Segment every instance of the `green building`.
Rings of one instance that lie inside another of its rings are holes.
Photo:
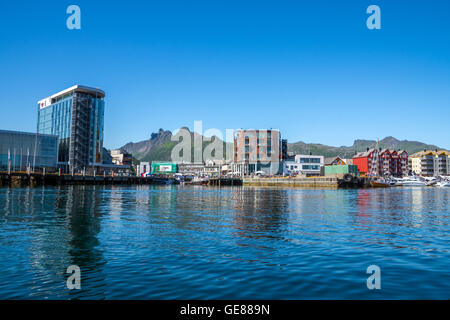
[[[176,163],[162,162],[152,162],[152,168],[151,173],[154,174],[173,174],[177,172],[177,165]]]
[[[349,174],[359,175],[358,166],[356,165],[333,165],[331,166],[325,166],[324,168],[325,172],[325,176],[330,175],[337,175],[346,174],[351,173]]]

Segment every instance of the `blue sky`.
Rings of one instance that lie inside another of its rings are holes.
[[[36,131],[36,104],[38,100],[75,84],[81,84],[101,88],[106,92],[105,147],[118,147],[128,142],[146,139],[160,128],[171,130],[184,126],[192,128],[194,120],[203,120],[203,128],[278,128],[289,141],[317,142],[332,145],[351,145],[354,139],[374,139],[392,135],[398,139],[418,140],[450,149],[450,46],[449,1],[297,1],[82,1],[2,1],[0,5],[0,61],[1,129]],[[366,7],[375,3],[381,7],[382,30],[368,30],[366,26]],[[76,3],[81,9],[81,30],[67,30],[66,25],[66,7]]]

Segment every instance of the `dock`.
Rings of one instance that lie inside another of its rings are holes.
[[[24,187],[25,186],[50,185],[74,185],[78,184],[83,185],[108,185],[119,184],[130,185],[153,184],[160,184],[163,178],[159,177],[153,177],[119,176],[99,175],[95,176],[91,175],[73,174],[75,175],[67,174],[51,174],[19,172],[13,172],[9,173],[5,172],[0,172],[0,186]],[[166,180],[170,180],[172,178],[165,178]]]
[[[250,178],[246,178],[242,181],[244,186],[262,186],[285,187],[317,188],[361,188],[370,187],[369,183],[369,179],[365,178],[355,177],[351,175],[345,175],[344,177],[338,176],[303,177],[276,177],[260,178],[256,177]]]
[[[208,185],[215,186],[241,186],[243,182],[244,181],[240,178],[210,178],[208,182]]]
[[[303,177],[299,178],[285,177],[278,178],[245,178],[243,182],[243,186],[268,186],[291,187],[295,187],[318,188],[338,188],[338,178],[332,177],[319,177],[309,178]]]

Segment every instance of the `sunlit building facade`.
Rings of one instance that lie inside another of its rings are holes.
[[[38,102],[38,119],[37,130],[38,134],[58,135],[58,166],[66,171],[72,171],[79,172],[89,167],[100,166],[102,163],[103,149],[104,112],[105,104],[104,100],[105,94],[102,90],[79,85],[76,85],[67,89],[57,93]]]
[[[44,167],[47,172],[55,171],[57,166],[58,137],[55,135],[51,135],[22,132],[12,131],[0,130],[0,171],[23,171],[44,171]]]
[[[242,176],[257,173],[264,173],[268,175],[276,175],[282,173],[282,141],[280,131],[275,129],[263,130],[245,130],[241,129],[236,131],[234,135],[234,148],[233,171]]]

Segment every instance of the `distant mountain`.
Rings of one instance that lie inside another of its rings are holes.
[[[166,161],[170,159],[170,153],[173,147],[171,141],[172,133],[167,130],[159,129],[158,133],[152,133],[148,140],[141,141],[136,143],[130,142],[120,148],[120,149],[128,152],[132,154],[134,158],[140,160],[148,156],[158,156],[162,157],[161,161]]]
[[[171,141],[172,136],[172,132],[160,128],[157,133],[152,133],[149,139],[135,143],[130,142],[120,148],[132,154],[134,159],[141,161],[171,161],[171,154],[173,147],[179,142]],[[322,155],[329,157],[339,156],[343,158],[350,158],[354,156],[356,152],[364,151],[368,148],[373,148],[377,146],[376,140],[363,140],[359,139],[354,141],[353,146],[343,146],[337,147],[311,143],[298,142],[288,144],[288,151],[298,154],[307,154],[311,153],[317,155]],[[430,150],[443,149],[433,145],[429,145],[418,141],[398,140],[393,137],[387,137],[380,141],[379,148],[398,149],[406,150],[409,155],[426,149]],[[199,135],[196,133],[191,132],[191,141],[194,141],[194,137]],[[203,149],[210,143],[203,141]],[[223,141],[225,151],[226,143]],[[192,146],[192,154],[194,154]]]
[[[326,157],[330,157],[339,156],[343,158],[350,158],[354,156],[356,152],[364,151],[368,148],[373,148],[377,146],[377,141],[373,140],[361,140],[359,139],[354,141],[353,146],[346,146],[336,147],[319,144],[310,144],[302,142],[299,142],[288,144],[288,151],[293,152],[296,154],[308,154],[310,153],[318,155],[323,155]],[[412,141],[404,140],[400,141],[393,137],[389,136],[379,141],[379,147],[383,149],[385,148],[392,149],[399,149],[406,150],[409,155],[426,149],[430,150],[443,149],[433,145],[431,145],[416,141]]]
[[[172,136],[172,132],[161,129],[156,133],[152,133],[150,139],[142,141],[136,143],[130,142],[120,148],[120,149],[128,152],[132,154],[134,159],[140,161],[152,162],[153,161],[171,161],[172,148],[179,143],[176,141],[171,141]],[[188,130],[191,135],[191,142],[193,143],[195,138],[199,138],[199,133],[191,132],[186,127],[182,129]],[[206,137],[202,137],[203,144],[202,145],[202,150],[204,150],[207,145],[211,143],[211,141],[205,141]],[[194,148],[192,144],[191,151],[191,161],[194,161]],[[224,149],[224,155],[226,148],[226,143],[222,141]],[[216,136],[214,139],[218,139]]]

